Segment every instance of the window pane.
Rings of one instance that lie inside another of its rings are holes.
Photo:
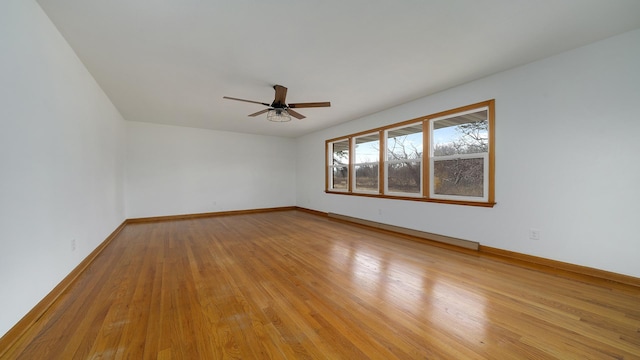
[[[454,116],[433,121],[433,156],[443,156],[459,154],[467,154],[488,152],[488,109],[480,109],[473,112]]]
[[[332,167],[332,189],[347,190],[348,168],[349,167],[346,166],[342,167]]]
[[[386,178],[387,182],[386,188],[388,192],[417,194],[421,194],[421,161],[423,153],[423,127],[421,122],[400,128],[387,130],[386,139],[386,156],[388,161]]]
[[[332,165],[347,165],[349,161],[349,139],[344,140],[332,143]]]
[[[377,163],[379,160],[379,134],[374,134],[363,136],[355,138],[355,164],[370,163]]]
[[[434,161],[434,178],[433,183],[434,189],[434,193],[440,195],[450,195],[480,197],[484,196],[484,158],[472,158],[470,159],[458,159]]]
[[[418,159],[422,159],[423,147],[422,123],[418,123],[410,126],[389,130],[387,133],[387,160],[397,160]]]
[[[379,177],[378,166],[380,154],[380,147],[379,134],[375,133],[354,138],[355,148],[354,147],[355,170],[355,177],[354,190],[359,191],[378,191],[378,181]]]
[[[378,186],[378,163],[374,164],[355,165],[355,171],[356,181],[355,186],[356,190],[373,191],[378,191],[379,187]]]
[[[421,192],[421,161],[406,161],[408,162],[393,163],[389,163],[387,167],[387,180],[388,182],[387,187],[389,192],[401,192],[417,194]]]

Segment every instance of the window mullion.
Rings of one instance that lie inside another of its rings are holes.
[[[386,181],[385,177],[387,172],[386,169],[386,140],[384,134],[384,130],[379,130],[379,161],[378,165],[379,177],[379,185],[378,190],[379,194],[384,194],[386,186]]]
[[[424,120],[422,124],[423,130],[423,137],[422,176],[423,180],[422,193],[423,197],[430,198],[430,190],[431,178],[430,174],[431,170],[430,162],[431,156],[431,146],[430,135],[431,133],[430,128],[430,124],[429,120]],[[426,160],[426,166],[424,165]]]
[[[349,193],[353,192],[353,184],[352,184],[355,179],[354,173],[355,169],[354,160],[355,162],[354,155],[355,157],[354,151],[355,147],[353,143],[354,142],[354,138],[353,137],[349,137],[348,142],[349,151],[348,168],[347,190]]]

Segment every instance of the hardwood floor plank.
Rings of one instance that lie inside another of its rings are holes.
[[[460,253],[383,232],[379,232],[297,210],[128,224],[29,331],[3,354],[3,359],[202,359],[505,359],[640,359],[640,288],[625,285],[566,278],[525,268],[470,253]]]

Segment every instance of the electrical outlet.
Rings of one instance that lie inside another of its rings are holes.
[[[76,250],[76,239],[72,239],[71,242],[71,250],[72,252]]]
[[[535,241],[540,240],[541,235],[539,229],[531,228],[529,232],[529,239]]]
[[[378,214],[381,215],[382,215],[382,209],[378,209]]]

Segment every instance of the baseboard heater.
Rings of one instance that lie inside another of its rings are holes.
[[[437,234],[410,229],[362,219],[339,214],[333,213],[328,213],[328,217],[359,224],[371,227],[394,232],[402,234],[416,237],[431,241],[439,242],[472,250],[479,251],[479,243],[477,242]]]

